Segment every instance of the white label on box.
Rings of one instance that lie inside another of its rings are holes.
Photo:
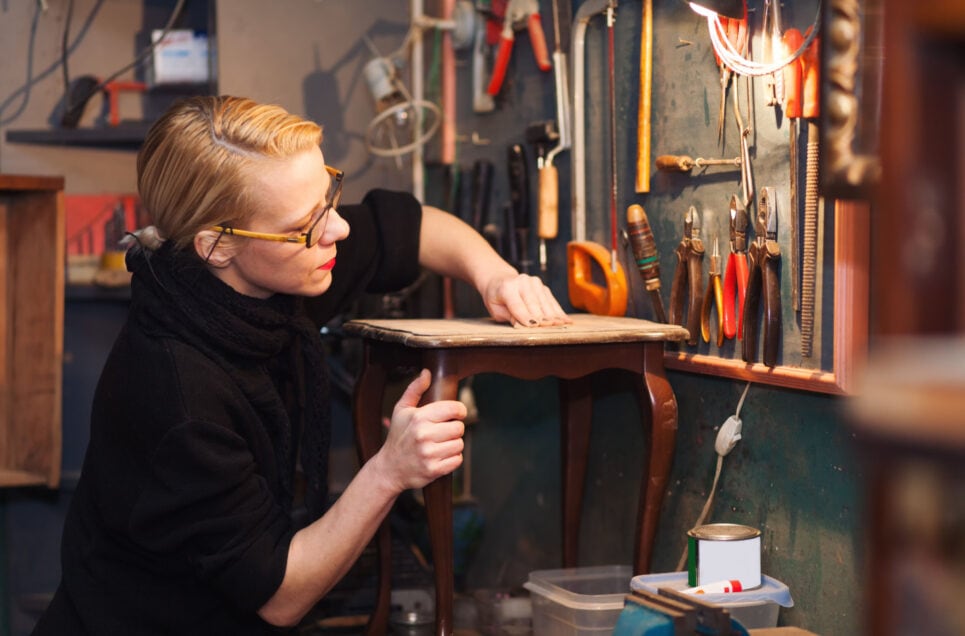
[[[167,84],[204,83],[209,80],[208,65],[208,40],[206,34],[194,32],[190,30],[170,30],[153,51],[153,62],[150,68],[149,83],[153,85]],[[161,38],[162,30],[153,30],[152,35],[152,42],[156,42]]]
[[[724,580],[739,580],[741,585],[745,590],[761,586],[760,545],[760,536],[752,539],[733,541],[710,541],[704,540],[698,542],[697,585],[703,585]]]

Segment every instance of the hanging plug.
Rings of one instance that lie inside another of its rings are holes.
[[[718,432],[715,444],[715,451],[722,457],[728,454],[736,445],[741,438],[741,433],[742,423],[740,419],[737,415],[732,415],[723,423]]]

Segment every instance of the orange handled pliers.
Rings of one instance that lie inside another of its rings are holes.
[[[716,342],[718,347],[722,346],[724,341],[723,316],[724,307],[721,283],[721,278],[719,244],[717,237],[715,237],[714,245],[710,260],[708,285],[705,291],[701,312],[701,334],[704,342],[710,342],[710,316],[712,307],[716,304],[717,322],[717,338]]]
[[[500,92],[512,52],[517,28],[522,29],[524,24],[528,31],[534,55],[539,69],[545,72],[550,71],[552,67],[539,12],[538,0],[509,0],[505,10],[502,30],[500,34],[499,44],[490,83],[487,89],[488,94],[494,96]]]
[[[732,195],[730,203],[730,251],[726,267],[723,292],[724,302],[723,331],[726,338],[743,337],[743,311],[749,274],[747,248],[747,230],[749,219],[746,209],[738,196]]]

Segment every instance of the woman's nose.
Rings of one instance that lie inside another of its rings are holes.
[[[350,227],[347,221],[338,212],[336,208],[332,208],[329,213],[325,229],[320,242],[331,244],[344,239],[350,234]]]

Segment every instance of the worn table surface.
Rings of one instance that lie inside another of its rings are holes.
[[[409,347],[428,348],[497,346],[541,346],[653,341],[679,341],[687,339],[688,331],[682,327],[633,318],[601,316],[588,314],[571,314],[572,324],[532,328],[516,327],[487,318],[352,320],[343,325],[347,331],[374,340],[399,343]]]

